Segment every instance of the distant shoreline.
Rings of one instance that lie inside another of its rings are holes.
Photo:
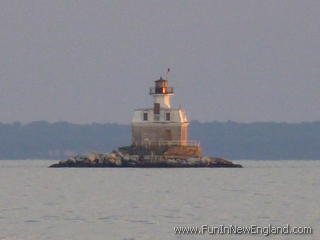
[[[216,156],[222,156],[227,159],[234,160],[316,160],[320,159],[320,122],[296,123],[283,123],[263,122],[251,123],[221,122],[201,123],[193,120],[190,129],[190,138],[201,141],[201,146],[205,155]],[[39,121],[26,124],[16,123],[9,124],[7,123],[0,123],[0,159],[7,160],[30,159],[44,159],[61,160],[78,154],[82,154],[91,151],[104,152],[108,152],[117,147],[129,144],[131,140],[129,125],[114,124],[110,123],[102,124],[76,124],[64,122],[50,123],[43,121]]]

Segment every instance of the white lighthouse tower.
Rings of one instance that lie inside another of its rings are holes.
[[[160,77],[160,79],[155,81],[154,87],[151,87],[149,93],[154,98],[153,107],[140,109],[135,109],[132,121],[132,145],[146,147],[155,146],[184,146],[186,147],[191,145],[196,146],[195,142],[188,141],[188,130],[189,122],[188,122],[185,110],[178,108],[171,108],[170,99],[174,94],[174,89],[168,85],[168,81]]]
[[[160,76],[160,79],[155,81],[155,87],[150,88],[150,95],[153,95],[154,99],[154,103],[160,105],[160,108],[165,108],[170,109],[171,107],[170,101],[170,97],[175,94],[174,93],[173,88],[168,86],[168,81],[161,78]]]

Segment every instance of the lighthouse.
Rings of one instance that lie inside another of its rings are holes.
[[[153,106],[148,108],[135,109],[132,121],[132,145],[145,147],[166,146],[182,146],[197,145],[197,143],[188,140],[188,128],[189,124],[185,110],[180,107],[175,109],[171,105],[170,100],[174,93],[174,88],[169,86],[168,80],[161,78],[156,80],[154,86],[149,89],[149,93],[153,98]]]
[[[164,79],[160,77],[149,90],[149,94],[153,97],[153,105],[147,108],[135,109],[132,120],[132,145],[120,147],[109,154],[100,154],[92,153],[89,155],[76,157],[51,165],[51,167],[147,167],[238,167],[242,166],[220,158],[215,158],[203,156],[199,141],[188,141],[188,131],[189,123],[187,119],[186,112],[181,107],[175,108],[171,106],[170,100],[174,93],[174,89],[169,86],[168,80]]]

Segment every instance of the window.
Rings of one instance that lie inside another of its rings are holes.
[[[166,113],[166,121],[170,121],[170,116],[171,118],[170,114],[171,113]]]
[[[160,114],[160,103],[154,103],[154,114]]]
[[[144,112],[146,113],[143,113],[143,119],[144,121],[148,121],[148,113]]]

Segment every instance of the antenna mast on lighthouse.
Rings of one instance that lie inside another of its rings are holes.
[[[167,68],[166,76],[166,80],[168,80],[168,75],[170,71],[170,68]]]

